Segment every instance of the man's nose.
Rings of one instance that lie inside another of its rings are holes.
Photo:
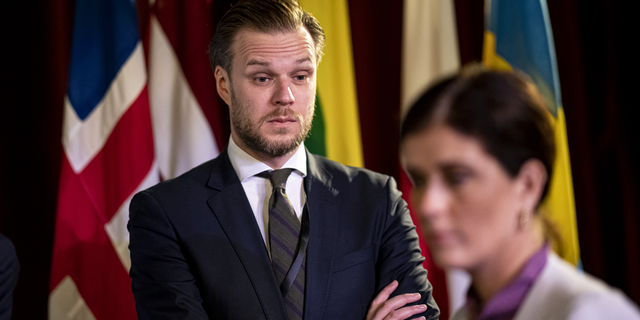
[[[291,90],[289,81],[285,79],[277,79],[276,87],[273,98],[273,102],[275,105],[286,106],[291,104],[296,100]]]

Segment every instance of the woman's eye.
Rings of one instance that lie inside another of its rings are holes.
[[[420,174],[410,173],[409,172],[408,176],[414,188],[419,189],[423,188],[426,184],[426,177]]]
[[[413,180],[413,184],[416,189],[421,189],[426,185],[426,181],[424,179],[420,178]]]
[[[445,181],[451,186],[459,186],[464,184],[468,181],[471,176],[471,172],[464,170],[451,170],[453,171],[446,172],[445,175]]]
[[[471,175],[467,172],[463,171],[457,171],[453,172],[450,172],[446,174],[446,180],[449,184],[454,186],[461,185],[467,182],[470,176]]]

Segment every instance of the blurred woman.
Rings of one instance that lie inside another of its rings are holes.
[[[554,135],[544,101],[534,85],[513,73],[488,71],[476,67],[464,69],[460,74],[437,83],[419,99],[405,117],[401,133],[401,161],[414,186],[412,193],[413,210],[417,212],[425,239],[436,263],[442,268],[462,268],[471,275],[472,283],[468,293],[466,306],[455,314],[454,319],[640,319],[637,307],[619,291],[590,276],[581,273],[550,250],[549,227],[537,209],[547,193],[555,155]]]

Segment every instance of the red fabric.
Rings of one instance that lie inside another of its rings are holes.
[[[214,74],[209,62],[208,45],[214,33],[218,18],[213,13],[221,11],[216,9],[210,1],[200,0],[194,1],[165,0],[156,2],[155,8],[152,8],[179,61],[188,83],[210,124],[220,151],[226,145],[230,132],[228,117],[228,107],[219,97],[216,90]]]
[[[446,275],[444,271],[436,265],[429,251],[421,231],[419,219],[416,212],[411,206],[411,202],[410,202],[412,186],[409,179],[403,170],[400,170],[401,174],[400,183],[399,182],[400,189],[403,193],[403,198],[408,203],[412,218],[420,238],[420,247],[425,258],[423,265],[428,271],[428,278],[433,287],[433,296],[441,312],[440,319],[448,319],[451,312],[449,309],[449,302],[446,278]]]
[[[61,171],[54,247],[51,271],[50,292],[57,287],[65,276],[71,277],[90,310],[97,319],[137,319],[128,271],[121,262],[105,230],[105,226],[124,202],[135,190],[148,173],[154,158],[147,90],[146,86],[138,98],[123,115],[113,130],[102,149],[80,173],[74,172],[64,153]]]

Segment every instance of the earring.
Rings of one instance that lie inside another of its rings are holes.
[[[520,211],[519,216],[519,225],[521,230],[525,230],[528,224],[530,219],[530,215],[524,209]]]

